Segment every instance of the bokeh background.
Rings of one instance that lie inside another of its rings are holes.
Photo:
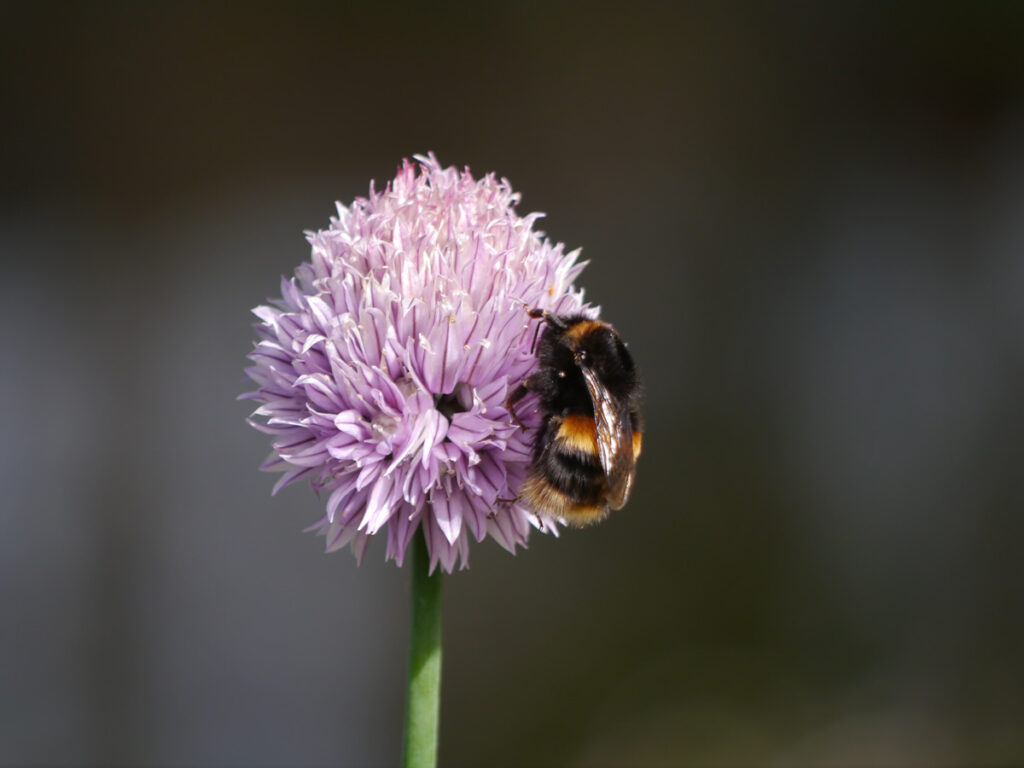
[[[520,211],[545,210],[544,231],[592,260],[580,282],[628,340],[646,376],[649,428],[634,501],[599,528],[534,539],[514,559],[489,541],[472,549],[471,569],[447,578],[441,763],[468,766],[1010,765],[1024,763],[1024,473],[1024,311],[1024,7],[1020,4],[389,4],[23,4],[0,8],[1,126],[0,466],[0,763],[226,766],[385,765],[398,763],[406,659],[407,577],[372,546],[361,568],[345,553],[324,557],[321,539],[299,533],[322,509],[305,486],[269,497],[273,478],[256,472],[269,443],[245,424],[243,360],[253,341],[250,313],[309,252],[301,232],[326,226],[334,207],[389,179],[403,157],[434,150],[442,162],[506,176],[523,195]]]

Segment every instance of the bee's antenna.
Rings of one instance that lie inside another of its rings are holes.
[[[531,356],[535,354],[535,352],[541,326],[541,324],[537,324],[536,326],[534,335],[530,351]]]
[[[547,310],[536,308],[531,308],[527,306],[528,315],[532,318],[542,318],[550,325],[561,331],[567,330],[568,326],[561,317]]]

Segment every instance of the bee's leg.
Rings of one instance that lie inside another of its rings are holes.
[[[521,428],[525,427],[518,417],[514,407],[516,403],[524,398],[530,390],[528,385],[530,380],[529,378],[514,389],[505,400],[505,407],[514,423]]]
[[[536,391],[541,380],[541,372],[537,371],[526,379],[511,392],[507,397],[504,405],[514,423],[521,428],[525,427],[517,415],[514,408],[515,404],[524,398],[530,391]]]

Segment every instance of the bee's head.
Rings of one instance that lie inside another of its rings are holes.
[[[635,365],[625,344],[612,327],[603,323],[591,322],[581,332],[574,335],[572,349],[574,362],[578,367],[592,369],[610,389],[624,392],[630,390],[635,384]]]

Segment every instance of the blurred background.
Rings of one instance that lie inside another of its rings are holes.
[[[4,411],[0,458],[0,763],[226,766],[393,765],[399,761],[406,658],[408,577],[372,545],[362,566],[301,531],[322,513],[308,486],[269,496],[274,477],[256,472],[270,442],[246,425],[244,358],[254,340],[250,314],[309,253],[302,231],[326,226],[335,200],[346,202],[390,178],[403,157],[434,150],[442,162],[506,176],[523,195],[520,212],[545,211],[544,231],[592,260],[580,282],[629,341],[647,380],[648,432],[634,501],[601,527],[534,539],[514,559],[490,541],[472,548],[471,569],[447,578],[441,763],[456,766],[1012,765],[1024,763],[1024,520],[1024,450],[1024,6],[1017,4],[463,4],[13,4],[0,8],[3,179],[0,183],[0,392]]]

